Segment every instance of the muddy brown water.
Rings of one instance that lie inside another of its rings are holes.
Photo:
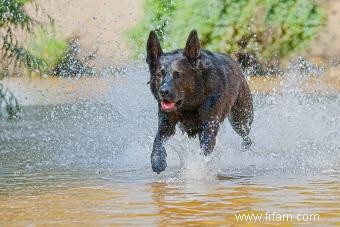
[[[113,79],[107,78],[62,82],[54,81],[48,90],[38,83],[32,82],[25,84],[11,86],[21,92],[19,96],[24,104],[22,117],[17,120],[0,119],[0,226],[107,226],[114,225],[167,226],[189,225],[194,226],[241,226],[247,223],[252,226],[259,226],[275,224],[288,226],[303,224],[318,226],[335,226],[340,224],[339,207],[340,199],[339,181],[340,141],[340,97],[337,91],[328,94],[306,93],[296,85],[305,78],[288,76],[279,83],[281,91],[266,93],[254,91],[255,119],[252,134],[255,144],[251,151],[241,151],[241,141],[226,121],[222,126],[213,156],[210,161],[200,156],[198,141],[189,139],[178,130],[176,135],[167,145],[169,168],[159,176],[152,172],[149,159],[153,140],[157,127],[157,107],[146,84],[148,78],[145,67],[136,66],[127,69]],[[271,219],[256,221],[240,221],[234,216],[243,214],[260,215],[264,218],[272,213]],[[293,220],[279,220],[279,215],[292,215]],[[318,214],[318,221],[307,217],[312,214]],[[299,215],[304,215],[305,221],[297,219]]]

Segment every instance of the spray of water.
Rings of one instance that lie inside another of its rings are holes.
[[[299,59],[291,62],[282,73],[282,89],[268,94],[254,94],[255,108],[255,119],[251,135],[256,143],[250,151],[243,151],[241,147],[241,139],[233,131],[226,120],[218,136],[218,142],[212,158],[201,157],[197,140],[191,140],[177,129],[177,133],[168,143],[167,147],[170,165],[178,166],[175,177],[192,179],[210,178],[216,174],[236,177],[261,174],[265,174],[269,172],[286,173],[305,173],[324,171],[333,171],[338,168],[340,147],[340,142],[339,94],[329,94],[326,90],[317,94],[305,89],[307,82],[312,74],[320,77],[323,70]],[[142,124],[143,131],[137,130],[141,135],[139,143],[146,145],[142,152],[147,159],[151,151],[151,146],[156,129],[156,103],[152,99],[147,87],[141,88],[139,81],[147,80],[148,75],[137,74],[128,85],[129,89],[120,91],[124,98],[121,102],[124,106],[122,110],[126,108],[131,108],[134,115],[144,113],[143,117],[138,117],[138,122]],[[141,139],[145,133],[149,134],[148,140]],[[117,92],[111,96],[113,101],[118,96]],[[143,90],[143,95],[135,95]],[[128,102],[131,107],[125,107]]]
[[[15,123],[2,121],[1,125],[5,130],[0,135],[0,158],[4,160],[0,166],[2,173],[17,171],[26,172],[44,171],[48,173],[64,169],[85,174],[89,172],[112,174],[134,179],[154,177],[149,163],[153,140],[157,129],[157,105],[150,92],[147,83],[149,76],[145,64],[136,64],[126,67],[115,74],[117,82],[106,97],[99,102],[85,102],[73,104],[40,106],[28,106],[24,108],[23,118]],[[268,94],[254,93],[255,117],[251,134],[255,144],[250,151],[243,151],[241,147],[241,139],[231,128],[228,121],[224,122],[219,133],[217,145],[211,157],[201,157],[198,140],[190,139],[178,129],[176,135],[170,139],[166,147],[168,154],[168,169],[157,178],[163,180],[172,181],[180,179],[214,179],[217,174],[230,177],[240,177],[271,173],[280,174],[333,172],[339,170],[340,142],[340,115],[339,94],[314,94],[304,90],[303,86],[311,73],[299,67],[300,62],[290,64],[283,74],[282,89]]]

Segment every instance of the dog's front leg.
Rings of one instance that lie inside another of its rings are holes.
[[[160,114],[159,112],[159,124],[158,131],[156,137],[154,141],[151,157],[152,170],[158,174],[163,171],[164,171],[167,166],[166,159],[166,155],[167,157],[166,151],[164,147],[164,144],[167,139],[175,133],[175,127],[176,123],[173,121],[171,119],[167,114],[161,112]]]
[[[219,121],[210,120],[203,123],[201,127],[201,131],[199,135],[200,142],[200,146],[202,150],[204,155],[208,155],[211,154],[214,148],[216,142],[216,138],[219,127]]]

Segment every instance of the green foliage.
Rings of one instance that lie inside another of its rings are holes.
[[[89,61],[94,58],[91,54],[83,59],[78,59],[79,47],[74,49],[74,44],[62,38],[58,35],[53,26],[47,26],[31,18],[24,9],[24,4],[32,1],[28,0],[0,0],[0,33],[2,36],[0,43],[0,54],[1,58],[0,67],[0,80],[4,77],[16,72],[17,69],[24,69],[28,71],[30,75],[34,72],[39,74],[46,73],[60,76],[91,75],[95,73],[94,68],[89,65]],[[13,94],[0,83],[0,118],[4,109],[9,117],[16,117],[20,114],[20,109],[17,101]],[[30,35],[28,42],[24,43],[19,41],[15,35],[18,31],[21,36],[21,40],[25,37],[24,34]]]
[[[0,32],[3,34],[0,53],[2,60],[0,64],[0,75],[7,75],[14,72],[17,68],[23,69],[32,75],[32,72],[40,75],[45,73],[55,75],[59,72],[62,72],[62,76],[75,76],[71,73],[81,74],[82,73],[93,75],[95,71],[88,64],[89,58],[81,59],[75,55],[80,54],[71,46],[72,44],[61,36],[56,30],[52,23],[48,24],[44,24],[31,18],[24,9],[24,4],[32,1],[28,0],[0,0]],[[28,42],[19,42],[15,35],[18,30],[22,32],[21,39],[23,39],[23,34],[27,34],[28,38]],[[46,15],[50,20],[52,22],[48,15]],[[16,32],[13,32],[14,28]]]
[[[145,44],[145,38],[144,34],[151,30],[155,30],[157,34],[161,41],[165,40],[167,28],[169,23],[173,17],[173,13],[176,9],[176,5],[174,1],[164,0],[145,0],[144,6],[144,10],[145,14],[143,19],[139,25],[133,29],[128,32],[128,34],[134,45],[137,52],[140,53],[144,50]],[[143,48],[140,47],[143,46]]]
[[[36,71],[41,71],[46,67],[46,63],[43,59],[39,57],[34,55],[21,44],[13,33],[13,29],[21,30],[24,33],[31,33],[34,25],[40,25],[40,23],[31,18],[27,13],[24,8],[24,4],[31,1],[29,0],[0,0],[0,28],[1,34],[3,34],[0,52],[2,58],[2,62],[0,64],[2,74],[6,74],[11,73],[9,69],[11,67],[13,71],[20,66],[24,66],[29,72]]]
[[[43,68],[39,68],[40,73],[46,73],[50,71],[55,66],[66,50],[68,45],[67,40],[63,39],[60,34],[58,36],[56,29],[52,27],[43,28],[39,27],[41,28],[36,29],[35,33],[29,38],[27,45],[27,51],[37,58],[41,60],[44,65]]]
[[[12,25],[19,26],[23,28],[29,29],[29,26],[32,21],[32,20],[27,14],[23,8],[24,4],[30,1],[28,0],[0,0],[0,27]]]
[[[150,29],[155,29],[161,38],[162,46],[167,50],[178,47],[184,47],[187,36],[192,28],[198,30],[203,47],[215,51],[230,53],[240,52],[241,53],[255,53],[258,59],[265,61],[277,57],[284,57],[305,48],[308,44],[316,35],[318,30],[325,20],[325,15],[317,4],[312,0],[212,0],[208,1],[204,0],[146,0],[145,5],[144,16],[141,22],[134,28],[128,32],[132,41],[136,46],[136,52],[140,53],[144,52],[147,35]]]
[[[23,47],[18,45],[17,42],[13,42],[13,36],[11,32],[9,32],[3,39],[3,46],[1,50],[2,52],[3,63],[3,67],[1,71],[4,73],[6,71],[8,74],[8,67],[11,63],[15,68],[17,66],[24,65],[26,69],[30,72],[34,70],[36,70],[40,72],[43,72],[47,67],[46,61],[39,57],[34,55],[29,51]]]
[[[30,1],[28,0],[0,0],[0,33],[2,36],[2,41],[0,49],[1,62],[0,63],[0,79],[6,76],[10,73],[10,67],[15,68],[19,65],[24,65],[31,70],[43,67],[43,61],[40,59],[35,57],[19,44],[12,31],[13,29],[18,29],[22,31],[30,32],[35,21],[31,19],[24,9],[24,4]],[[17,100],[13,94],[0,83],[0,118],[3,114],[4,109],[10,119],[18,117],[21,111]]]

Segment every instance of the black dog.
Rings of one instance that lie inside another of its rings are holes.
[[[216,53],[201,49],[199,40],[196,32],[194,29],[189,36],[185,48],[177,50],[167,53],[163,53],[159,41],[155,32],[151,30],[147,43],[147,61],[151,75],[149,83],[153,94],[158,103],[159,111],[159,128],[153,146],[153,150],[151,156],[151,160],[153,171],[159,173],[166,169],[166,151],[163,145],[167,138],[175,134],[175,125],[180,122],[180,128],[184,131],[191,137],[199,135],[200,145],[204,155],[210,154],[215,146],[216,136],[221,122],[228,117],[233,128],[243,139],[243,145],[246,149],[249,148],[252,142],[248,136],[253,119],[253,109],[251,92],[238,64],[232,59],[224,54]]]

